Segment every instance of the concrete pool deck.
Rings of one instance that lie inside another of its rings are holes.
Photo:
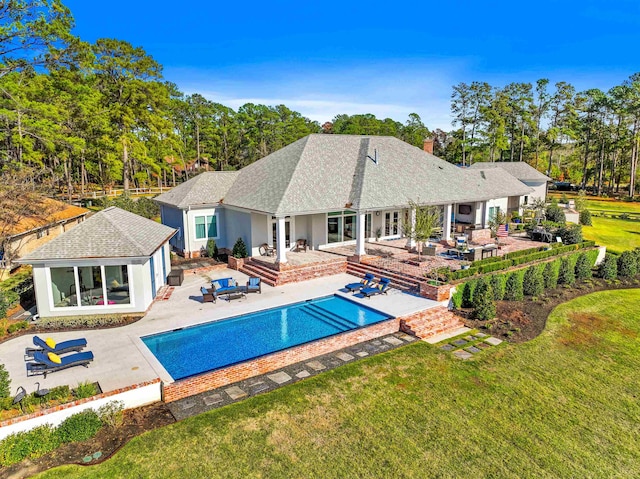
[[[12,392],[22,385],[29,393],[35,390],[35,383],[39,381],[41,388],[50,388],[60,385],[76,386],[80,382],[99,382],[103,391],[110,391],[158,378],[171,383],[172,379],[139,338],[143,336],[262,310],[335,293],[343,295],[372,308],[396,317],[403,316],[439,306],[440,303],[392,289],[387,294],[366,299],[340,291],[345,284],[357,281],[353,275],[341,274],[275,287],[262,284],[262,294],[252,293],[245,298],[228,301],[219,299],[217,303],[202,303],[200,287],[207,284],[209,278],[233,277],[240,284],[245,284],[248,277],[239,271],[225,269],[186,275],[182,286],[175,287],[169,299],[154,302],[145,317],[135,323],[118,328],[45,333],[40,333],[41,337],[51,336],[56,342],[79,337],[87,338],[87,349],[93,352],[94,360],[89,367],[75,367],[47,375],[46,380],[41,376],[27,377],[24,356],[25,348],[32,347],[32,333],[0,344],[0,362],[4,363],[10,375]]]

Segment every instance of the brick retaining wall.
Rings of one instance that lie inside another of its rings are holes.
[[[282,367],[306,360],[385,335],[391,334],[399,330],[400,318],[395,318],[386,321],[312,342],[224,368],[172,383],[163,385],[163,399],[166,403],[187,397],[259,375],[274,371]]]
[[[347,272],[347,260],[338,260],[338,261],[327,263],[318,263],[303,267],[299,267],[278,271],[277,286],[285,284],[304,281],[320,277],[338,274]]]

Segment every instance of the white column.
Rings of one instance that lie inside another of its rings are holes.
[[[416,210],[415,208],[411,208],[410,210],[409,208],[409,220],[411,227],[411,231],[415,231],[416,221]],[[406,247],[411,250],[416,247],[416,243],[414,239],[410,237],[407,237]]]
[[[481,224],[483,229],[487,227],[489,222],[489,212],[488,203],[489,202],[485,201],[482,206],[482,219]]]
[[[276,249],[277,257],[276,261],[279,263],[287,263],[286,250],[286,234],[285,230],[286,218],[284,217],[277,217],[276,220],[276,239],[277,245]]]
[[[356,216],[356,256],[362,256],[366,254],[365,247],[365,229],[366,213],[358,213]]]
[[[443,219],[443,239],[448,242],[451,238],[451,223],[452,211],[453,209],[451,204],[449,204],[444,206]]]

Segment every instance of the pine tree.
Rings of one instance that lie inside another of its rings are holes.
[[[239,237],[234,245],[232,252],[232,256],[236,258],[246,258],[248,255],[246,246],[242,238],[240,237]]]
[[[561,261],[558,277],[558,283],[560,284],[573,285],[575,282],[575,274],[570,262],[567,258],[563,258]]]
[[[617,266],[617,260],[615,255],[607,253],[603,261],[599,266],[598,271],[598,277],[602,278],[606,280],[612,280],[616,279],[618,275]]]
[[[483,278],[480,278],[477,283],[473,296],[474,318],[481,320],[486,320],[493,319],[496,315],[496,309],[491,284]]]
[[[545,289],[556,289],[558,282],[558,260],[554,260],[546,263],[543,270],[543,283]]]
[[[508,301],[521,301],[524,299],[523,286],[523,275],[519,270],[510,274],[506,282],[505,295],[504,299]]]
[[[584,252],[578,256],[575,268],[575,273],[576,279],[580,280],[584,280],[592,277],[592,272],[591,265],[587,256]]]

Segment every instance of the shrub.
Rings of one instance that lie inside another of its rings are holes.
[[[561,237],[564,244],[569,245],[577,244],[582,242],[582,226],[575,224],[571,224],[558,228],[556,235]]]
[[[0,291],[0,318],[2,318],[6,317],[6,315],[7,311],[12,304],[11,298],[9,296],[9,292],[1,290]]]
[[[451,299],[452,305],[454,309],[460,309],[462,304],[462,293],[463,285],[458,285],[460,286],[456,287],[455,292],[451,295]]]
[[[505,275],[501,274],[497,274],[490,276],[490,283],[492,288],[494,300],[498,301],[503,299],[505,294],[505,285],[506,279]]]
[[[8,436],[0,442],[0,466],[8,466],[19,462],[27,458],[36,458],[54,450],[61,444],[55,430],[49,424],[37,427],[29,431],[16,433]]]
[[[560,197],[559,203],[566,204],[570,203],[569,202],[568,197],[567,198],[566,193],[562,193],[561,198]]]
[[[587,209],[583,209],[580,213],[579,217],[579,221],[581,225],[592,226],[591,214],[589,210]]]
[[[545,217],[546,221],[549,221],[555,223],[562,224],[566,224],[566,217],[564,211],[556,204],[553,203],[546,207],[545,213]]]
[[[120,426],[122,424],[124,417],[123,418],[124,402],[122,401],[111,401],[98,409],[97,414],[101,421],[103,425],[113,428]]]
[[[575,267],[575,275],[576,279],[580,280],[584,280],[590,278],[591,278],[592,274],[591,265],[590,261],[588,257],[585,253],[581,253],[578,257]]]
[[[617,263],[617,272],[619,277],[635,277],[638,272],[637,267],[636,256],[633,251],[628,250],[623,252],[618,258]]]
[[[496,308],[493,296],[493,292],[490,283],[483,278],[480,278],[477,283],[473,296],[474,318],[481,320],[486,320],[493,319],[496,315]]]
[[[71,416],[61,423],[56,432],[61,443],[67,443],[87,440],[95,435],[103,425],[96,412],[91,408]]]
[[[207,257],[212,258],[217,258],[219,251],[218,253],[218,248],[216,243],[214,239],[208,239],[206,246],[206,253]]]
[[[15,332],[19,330],[26,329],[29,325],[27,321],[20,321],[10,325],[7,330],[10,334]]]
[[[94,383],[86,382],[80,382],[74,390],[74,396],[78,399],[82,399],[86,398],[91,397],[97,394],[97,389]]]
[[[234,245],[232,252],[232,256],[236,258],[246,258],[248,255],[246,246],[242,238],[240,237],[239,237]]]
[[[559,260],[555,260],[546,263],[544,267],[542,275],[543,279],[544,289],[553,289],[557,287],[558,280],[559,264]]]
[[[509,275],[506,281],[504,299],[508,301],[520,301],[524,299],[523,286],[523,275],[521,271],[515,271]]]
[[[531,266],[525,270],[523,281],[523,294],[529,296],[539,296],[544,290],[544,280],[540,271],[538,267],[534,266]]]
[[[599,265],[598,272],[598,277],[608,280],[612,280],[616,279],[618,274],[617,267],[617,261],[616,256],[610,253],[606,253],[603,262]]]
[[[561,260],[558,277],[558,283],[561,284],[571,285],[575,283],[575,276],[574,269],[571,264],[568,258],[562,258]]]
[[[473,292],[475,284],[475,281],[470,281],[465,283],[463,287],[462,292],[461,306],[464,308],[469,308],[473,307]]]
[[[0,398],[7,398],[11,395],[10,383],[10,379],[9,374],[4,365],[5,364],[0,364]]]

